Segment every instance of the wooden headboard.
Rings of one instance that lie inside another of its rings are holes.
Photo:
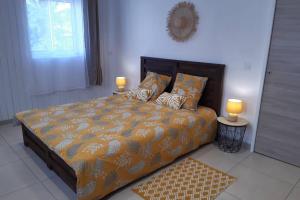
[[[220,112],[222,98],[223,88],[223,81],[224,71],[225,65],[219,64],[206,63],[175,60],[158,58],[146,57],[141,57],[141,82],[146,76],[147,71],[155,72],[161,74],[167,75],[172,77],[171,83],[165,91],[169,92],[172,90],[176,77],[176,73],[182,73],[204,77],[208,77],[208,81],[205,88],[203,95],[200,101],[199,100],[199,105],[207,106],[215,110],[218,116]]]

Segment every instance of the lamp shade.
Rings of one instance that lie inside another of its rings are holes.
[[[116,77],[116,84],[119,90],[120,89],[124,89],[126,85],[126,78],[124,77]]]
[[[236,99],[228,99],[226,108],[228,113],[235,114],[239,114],[243,112],[243,104],[242,100]]]

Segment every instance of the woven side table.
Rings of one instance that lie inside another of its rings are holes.
[[[232,122],[228,121],[225,117],[218,117],[217,119],[219,126],[218,130],[217,143],[219,148],[225,152],[229,152],[231,153],[238,152],[241,148],[241,147],[246,129],[248,124],[248,121],[242,118],[238,118],[238,122]]]

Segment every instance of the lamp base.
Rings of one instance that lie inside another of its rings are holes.
[[[117,88],[117,91],[120,92],[124,92],[125,90],[125,88]]]
[[[237,122],[238,120],[238,115],[230,114],[229,113],[226,119],[231,122]]]

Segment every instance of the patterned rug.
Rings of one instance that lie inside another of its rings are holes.
[[[201,200],[213,200],[223,191],[237,179],[223,172],[213,168],[199,161],[189,158],[184,160],[171,166],[167,169],[154,176],[148,181],[139,185],[132,189],[136,193],[143,197],[146,200],[190,200],[194,199]]]

